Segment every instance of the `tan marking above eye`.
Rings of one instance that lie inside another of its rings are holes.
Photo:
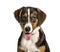
[[[22,16],[26,16],[27,18],[28,14],[26,13]]]
[[[36,17],[32,12],[30,16],[31,17]]]
[[[32,17],[35,15],[32,13],[31,16]]]
[[[35,17],[35,15],[33,13],[29,16],[31,17]],[[26,13],[22,16],[28,17],[28,14]]]

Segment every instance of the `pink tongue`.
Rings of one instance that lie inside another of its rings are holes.
[[[31,36],[31,34],[25,34],[24,36],[26,40],[29,40]]]

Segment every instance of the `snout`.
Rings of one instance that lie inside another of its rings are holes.
[[[25,33],[31,33],[32,31],[32,27],[31,23],[26,23],[25,27],[24,28]]]
[[[32,29],[31,31],[31,26],[25,26],[25,32],[24,36],[26,40],[29,40],[31,38],[32,34],[31,35]]]

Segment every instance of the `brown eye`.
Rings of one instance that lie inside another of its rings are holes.
[[[31,22],[35,23],[34,22],[36,21],[36,17],[31,17]]]
[[[27,17],[22,17],[22,21],[21,19],[22,22],[27,22]]]

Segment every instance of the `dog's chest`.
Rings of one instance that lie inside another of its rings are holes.
[[[32,45],[33,42],[31,40],[27,40],[23,38],[22,37],[21,46],[27,49],[28,48]]]
[[[33,35],[32,36],[30,40],[27,40],[23,37],[22,36],[21,45],[24,50],[28,50],[32,51],[34,47],[34,51],[37,50],[36,45],[35,44],[39,37],[39,32],[38,31]]]

